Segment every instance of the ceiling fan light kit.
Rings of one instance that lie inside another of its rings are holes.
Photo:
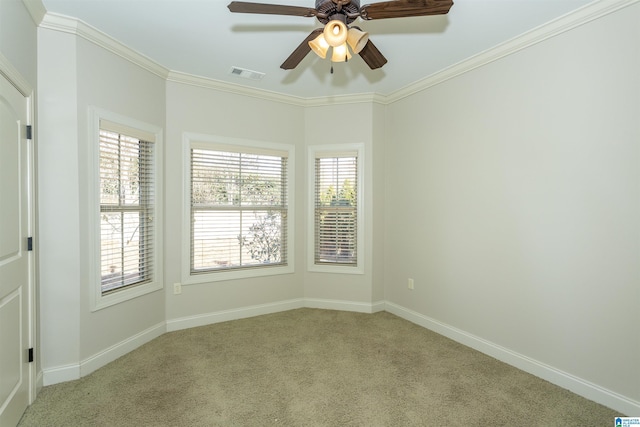
[[[330,46],[335,47],[339,46],[345,43],[347,39],[347,28],[346,24],[336,19],[334,19],[327,23],[324,28],[323,33],[324,38]]]
[[[359,54],[368,42],[369,36],[368,32],[364,32],[357,28],[351,27],[348,31],[347,42],[355,54]]]
[[[368,33],[359,30],[354,28],[348,28],[345,23],[337,19],[330,21],[326,24],[322,33],[308,43],[312,51],[318,55],[322,59],[326,58],[329,47],[333,47],[331,59],[332,62],[345,62],[351,59],[352,55],[347,45],[350,47],[354,54],[358,54],[364,47],[368,40]]]
[[[314,39],[308,42],[309,45],[314,53],[316,53],[320,58],[325,59],[330,46],[325,39],[323,34],[320,34]]]
[[[315,0],[315,8],[233,1],[227,6],[231,12],[241,13],[267,14],[314,17],[324,25],[324,29],[314,29],[281,65],[282,69],[294,69],[311,50],[322,59],[326,58],[329,47],[332,47],[331,62],[344,62],[352,57],[349,49],[360,56],[371,69],[378,69],[388,61],[369,39],[369,35],[358,28],[347,26],[358,18],[365,20],[395,18],[447,14],[453,4],[453,0],[394,0],[378,2],[360,7],[360,0]]]
[[[332,53],[331,61],[334,62],[345,62],[352,58],[352,57],[351,53],[350,53],[346,43],[343,44],[335,47],[334,46]]]

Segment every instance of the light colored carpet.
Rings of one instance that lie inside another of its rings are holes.
[[[616,412],[386,312],[367,314],[315,309],[300,309],[168,333],[79,380],[45,387],[23,417],[20,426],[110,426],[508,426],[612,426]]]

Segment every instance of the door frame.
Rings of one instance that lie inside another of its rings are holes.
[[[37,205],[36,172],[36,131],[32,131],[31,139],[27,140],[28,148],[28,186],[26,195],[28,202],[28,218],[27,225],[28,233],[33,239],[33,250],[28,253],[28,315],[28,347],[34,349],[34,359],[28,368],[28,399],[29,405],[33,403],[38,392],[43,387],[42,372],[42,365],[40,359],[39,339],[37,325],[38,314],[37,309],[37,255],[38,242],[36,225]],[[35,91],[29,83],[0,51],[0,74],[5,78],[25,97],[27,105],[27,125],[31,125],[33,130],[35,111]]]

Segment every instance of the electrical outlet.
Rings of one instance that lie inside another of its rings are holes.
[[[181,283],[174,283],[173,286],[173,292],[175,295],[180,294],[181,294],[182,290],[182,286]]]
[[[414,288],[414,279],[410,278],[408,280],[408,289],[413,290]]]

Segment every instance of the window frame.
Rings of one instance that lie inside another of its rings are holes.
[[[365,232],[364,225],[364,165],[365,147],[363,143],[346,143],[342,144],[313,145],[308,147],[308,190],[307,221],[309,225],[307,229],[307,271],[314,272],[348,274],[364,274]],[[315,259],[316,236],[315,223],[316,158],[320,155],[325,158],[329,153],[338,156],[356,152],[357,162],[356,186],[357,190],[356,199],[356,232],[357,252],[355,265],[346,265],[316,264]]]
[[[294,224],[295,164],[294,146],[290,145],[272,142],[226,137],[214,135],[183,132],[183,181],[182,276],[182,283],[187,285],[192,284],[286,274],[294,273],[295,250],[294,245]],[[191,269],[191,239],[192,235],[191,224],[191,160],[191,148],[224,151],[226,146],[230,151],[243,152],[243,149],[250,153],[262,152],[271,155],[277,152],[287,154],[287,169],[286,173],[287,187],[287,207],[286,211],[287,223],[287,259],[286,264],[266,264],[265,266],[253,265],[225,270],[193,273]]]
[[[90,222],[89,244],[92,249],[90,253],[89,273],[91,278],[90,283],[93,289],[90,293],[91,301],[91,311],[96,311],[164,288],[163,267],[163,191],[162,186],[163,176],[162,172],[163,158],[163,133],[162,128],[122,115],[94,107],[89,107],[89,159],[91,182],[89,202]],[[131,136],[153,144],[153,164],[150,170],[154,177],[151,191],[155,194],[152,204],[154,226],[151,235],[153,242],[152,251],[146,255],[152,257],[150,273],[152,279],[145,283],[128,285],[103,294],[101,275],[101,241],[100,218],[101,214],[100,185],[100,134],[102,120],[113,126],[120,126],[123,130],[122,134],[127,134],[125,130],[130,130]]]

